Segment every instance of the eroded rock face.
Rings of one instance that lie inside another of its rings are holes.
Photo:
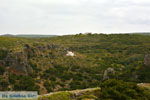
[[[49,58],[54,59],[61,56],[65,56],[67,51],[68,51],[68,49],[64,47],[63,47],[60,45],[51,44],[43,45],[39,45],[25,44],[23,47],[23,49],[16,51],[18,50],[14,51],[16,50],[12,51],[9,51],[7,55],[4,59],[0,60],[0,66],[2,66],[7,67],[8,71],[18,75],[29,75],[34,72],[33,67],[30,61],[34,59],[34,58],[38,58],[38,57],[42,59]],[[74,56],[74,54],[75,53],[71,52],[70,51],[68,56]],[[48,63],[50,62],[45,62]],[[41,63],[43,63],[42,61]]]
[[[29,61],[29,58],[33,57],[35,55],[32,47],[27,44],[25,46],[24,44],[24,49],[22,51],[14,52],[16,51],[12,52],[8,52],[7,56],[4,60],[0,62],[0,64],[3,64],[6,68],[7,66],[8,71],[15,74],[20,75],[30,75],[28,74],[33,73],[33,69],[30,65],[28,61]]]
[[[148,55],[145,55],[144,61],[144,65],[149,66],[150,68],[150,54],[146,54]]]
[[[111,79],[110,78],[115,74],[115,72],[114,68],[108,68],[104,71],[103,80]]]
[[[15,74],[19,74],[20,76],[20,74],[24,75],[28,75],[28,74],[33,72],[33,69],[29,66],[27,56],[24,52],[15,52],[17,53],[12,53],[8,54],[7,58],[5,60],[6,64],[5,62],[5,66],[9,68],[9,70]]]

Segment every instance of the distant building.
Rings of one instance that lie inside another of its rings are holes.
[[[72,57],[76,55],[72,52],[71,51],[67,51],[66,57],[67,56],[72,56]]]

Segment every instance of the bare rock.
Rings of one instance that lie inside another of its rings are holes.
[[[20,74],[24,75],[28,75],[28,74],[33,72],[33,70],[31,66],[29,66],[27,56],[24,52],[15,52],[17,53],[12,53],[8,54],[8,55],[5,60],[6,64],[4,65],[9,68],[9,71],[15,74],[20,75]]]
[[[145,55],[144,61],[144,65],[149,66],[150,68],[150,54],[146,54],[148,55]]]
[[[104,71],[103,80],[111,79],[110,78],[115,74],[115,72],[114,68],[108,68]]]

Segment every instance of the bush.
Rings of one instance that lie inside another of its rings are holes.
[[[48,92],[53,92],[53,88],[55,87],[55,83],[56,82],[52,81],[51,82],[47,80],[47,81],[44,82],[44,85]]]
[[[2,60],[7,56],[8,52],[9,51],[1,49],[0,52],[0,60]]]
[[[76,100],[97,100],[97,97],[93,95],[83,95],[77,98],[79,99]]]
[[[3,75],[5,71],[5,68],[0,66],[0,75]]]
[[[23,91],[21,90],[32,91],[38,91],[39,90],[39,86],[36,85],[34,79],[28,76],[21,76],[16,82],[14,85],[14,90]]]
[[[2,79],[0,79],[0,91],[5,91],[9,90],[8,85],[9,87],[9,84],[6,80]]]
[[[61,93],[56,93],[49,96],[44,96],[46,97],[39,98],[39,100],[72,100],[71,97],[71,93],[67,92],[59,92]]]
[[[147,92],[145,92],[145,90],[137,86],[136,84],[122,81],[123,80],[119,80],[111,79],[112,80],[108,80],[102,83],[101,85],[102,91],[101,98],[105,100],[105,99],[118,100],[134,100],[132,99],[137,100],[148,100],[150,99],[147,94]]]

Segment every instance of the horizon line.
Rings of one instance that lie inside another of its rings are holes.
[[[13,36],[18,35],[46,35],[44,36],[51,35],[57,36],[66,35],[70,35],[83,34],[89,34],[87,33],[91,34],[89,33],[94,34],[138,34],[142,33],[140,34],[145,33],[149,33],[150,35],[150,32],[77,32],[79,33],[74,33],[70,34],[72,33],[68,34],[45,34],[41,33],[43,34],[36,33],[38,34],[31,33],[33,34],[25,33],[18,33],[20,34],[12,33],[0,33],[0,36],[5,35],[15,35]]]

